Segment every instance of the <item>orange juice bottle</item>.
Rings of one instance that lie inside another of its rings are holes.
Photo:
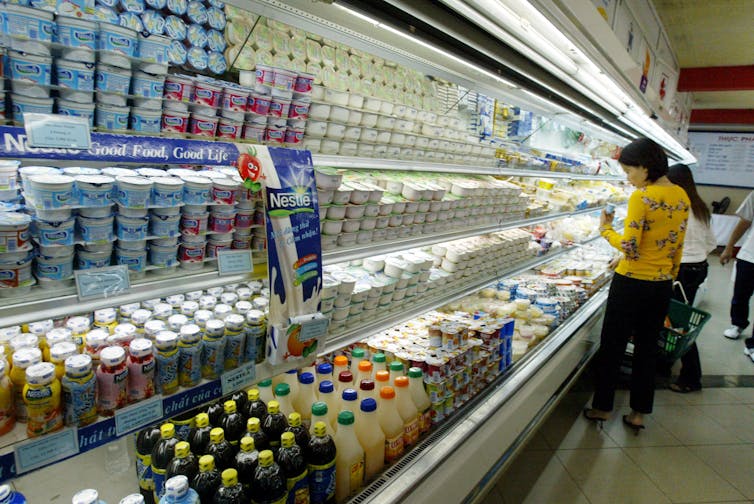
[[[403,434],[404,432],[404,423],[398,411],[395,399],[395,390],[389,386],[383,386],[380,391],[380,400],[378,404],[378,416],[379,424],[385,436],[385,442],[384,453],[385,463],[390,464],[396,461],[403,454],[404,450]]]
[[[359,347],[356,347],[351,350],[351,359],[349,369],[356,376],[359,369],[359,365],[365,358],[366,353],[364,349]]]
[[[364,476],[365,452],[359,442],[354,430],[355,417],[351,411],[342,411],[338,416],[338,430],[335,437],[336,453],[336,501],[341,502],[354,495],[359,491],[363,484]]]
[[[299,393],[294,404],[293,405],[296,412],[300,413],[303,425],[308,429],[311,423],[311,407],[313,403],[317,401],[317,395],[315,389],[315,382],[314,375],[309,372],[304,372],[299,375]]]
[[[379,371],[387,371],[386,357],[384,353],[376,353],[372,355],[373,371],[374,375]]]
[[[367,380],[372,379],[373,364],[367,360],[362,360],[358,365],[355,382],[357,385],[361,383],[362,380]]]
[[[377,409],[377,403],[375,399],[371,398],[366,398],[361,401],[359,418],[355,425],[355,429],[358,440],[365,452],[365,481],[368,482],[381,472],[384,466],[385,444],[385,436],[380,427]]]
[[[336,420],[338,408],[338,397],[335,392],[334,383],[328,380],[324,380],[319,385],[319,401],[324,402],[327,406],[328,410],[327,419],[329,426],[334,430],[334,428],[337,424]],[[312,426],[314,422],[314,419],[312,419]]]
[[[392,386],[390,380],[390,373],[385,370],[381,370],[374,373],[375,379],[375,388],[379,391],[382,387],[387,386]]]
[[[410,390],[412,399],[418,410],[419,416],[419,425],[420,435],[429,431],[431,427],[431,401],[424,387],[423,378],[423,372],[421,368],[415,367],[410,367],[408,374],[410,385]]]
[[[50,362],[54,364],[55,368],[55,373],[58,380],[62,379],[65,374],[65,359],[69,357],[77,354],[77,346],[71,342],[61,342],[56,344],[50,348]]]
[[[32,348],[23,348],[13,353],[13,366],[10,372],[9,377],[13,385],[14,397],[14,406],[16,414],[16,421],[24,423],[28,420],[26,404],[23,399],[24,386],[26,385],[26,369],[33,365],[42,362],[42,354],[41,350]]]
[[[38,436],[63,428],[63,415],[61,395],[61,385],[55,374],[55,366],[51,363],[42,362],[31,366],[26,369],[26,384],[23,391],[23,397],[26,404],[28,417],[27,426],[27,436],[32,437]]]
[[[348,358],[343,355],[338,355],[333,360],[333,372],[334,382],[336,382],[341,372],[345,371],[349,371]]]
[[[0,436],[10,431],[15,426],[15,413],[13,391],[13,386],[7,374],[7,365],[4,358],[0,360]]]
[[[315,425],[319,422],[326,424],[326,433],[334,438],[335,432],[329,421],[329,406],[324,402],[320,401],[314,403],[311,408],[311,416],[310,435],[315,436]]]
[[[404,445],[407,447],[414,445],[418,441],[419,429],[419,419],[418,410],[411,397],[409,386],[409,378],[405,376],[400,376],[395,379],[396,395],[396,403],[398,411],[404,423]]]

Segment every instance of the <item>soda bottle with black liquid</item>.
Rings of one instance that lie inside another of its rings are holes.
[[[223,403],[219,401],[210,405],[207,410],[207,414],[209,418],[210,425],[213,427],[219,427],[222,417],[224,413],[224,408]]]
[[[240,451],[236,454],[235,465],[238,472],[238,477],[239,481],[244,487],[248,495],[258,463],[259,453],[256,448],[252,437],[246,436],[240,440]]]
[[[247,391],[241,390],[232,394],[230,400],[235,401],[238,412],[245,415],[244,412],[246,407],[247,399]]]
[[[191,450],[196,456],[200,456],[206,454],[210,439],[210,433],[212,429],[207,413],[199,413],[196,417],[194,426],[189,433],[188,440]]]
[[[220,426],[223,430],[226,439],[233,448],[235,454],[238,450],[239,441],[244,434],[246,426],[243,415],[237,409],[236,401],[230,400],[224,403],[224,414],[221,419]]]
[[[252,437],[254,440],[256,449],[259,451],[265,450],[270,448],[269,440],[267,436],[261,428],[261,422],[259,418],[254,417],[247,419],[247,429],[246,436]]]
[[[168,465],[166,471],[166,480],[174,476],[183,475],[187,477],[191,482],[198,472],[198,462],[196,456],[191,452],[189,443],[185,441],[180,441],[175,446],[175,455]]]
[[[154,484],[154,489],[153,493],[155,502],[159,502],[164,493],[164,486],[166,479],[166,470],[175,453],[175,446],[179,441],[175,434],[174,426],[170,423],[165,423],[160,428],[160,432],[161,438],[155,445],[152,452],[151,462]]]
[[[279,465],[274,462],[273,452],[270,450],[265,450],[260,453],[259,462],[251,487],[252,488],[251,497],[253,504],[286,504],[288,493],[286,479]]]
[[[305,451],[308,467],[310,494],[310,504],[335,504],[336,481],[335,468],[337,450],[333,439],[327,432],[327,425],[322,421],[317,421],[314,426],[314,435],[310,440],[308,447]]]
[[[288,426],[285,431],[294,433],[296,444],[303,449],[308,445],[310,438],[309,430],[303,425],[302,418],[298,412],[293,412],[288,417]]]
[[[309,491],[308,470],[303,449],[295,443],[295,435],[291,432],[284,432],[281,437],[281,447],[278,453],[278,458],[277,462],[286,478],[286,484],[288,492],[287,504],[293,504],[309,502]]]
[[[223,471],[226,469],[233,467],[235,459],[235,453],[229,442],[224,438],[224,432],[222,428],[216,427],[211,430],[210,435],[210,442],[207,449],[207,454],[212,455],[215,461],[215,465],[219,471]]]
[[[260,398],[260,393],[258,389],[252,388],[247,391],[247,399],[245,407],[243,411],[247,418],[255,417],[260,419],[260,422],[264,420],[267,415],[267,406]]]
[[[210,455],[205,455],[199,458],[199,472],[192,481],[191,487],[198,493],[202,504],[212,504],[216,492],[222,483],[221,476],[215,467],[214,458]]]
[[[230,468],[222,471],[222,484],[218,489],[213,500],[213,504],[245,504],[249,501],[242,486],[238,481],[238,477],[236,469]]]
[[[136,439],[136,470],[141,494],[144,498],[146,504],[154,504],[154,484],[151,463],[152,452],[156,443],[160,440],[160,428],[157,424],[139,432]]]
[[[280,437],[289,425],[284,414],[279,409],[279,405],[277,401],[270,401],[268,404],[268,415],[261,426],[269,441],[270,447],[275,457],[280,446]]]

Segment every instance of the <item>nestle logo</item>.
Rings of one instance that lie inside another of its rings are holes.
[[[313,203],[309,193],[277,192],[270,190],[268,197],[268,209],[273,210],[277,209],[284,210],[290,210],[303,207],[308,207]]]

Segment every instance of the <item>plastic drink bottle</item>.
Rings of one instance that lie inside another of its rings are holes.
[[[276,401],[270,401],[268,404],[268,415],[262,425],[262,428],[269,441],[270,448],[275,455],[280,447],[280,437],[288,426],[286,417],[279,409],[279,403]]]
[[[419,426],[420,434],[424,434],[430,430],[432,425],[431,416],[431,401],[424,387],[423,378],[423,372],[421,368],[415,367],[410,367],[408,374],[410,386],[411,397],[418,411],[419,417]]]
[[[140,494],[129,494],[120,500],[118,504],[145,504],[152,501],[146,501],[144,497]]]
[[[208,379],[217,379],[222,373],[224,369],[224,365],[225,347],[226,343],[225,338],[225,326],[224,321],[213,319],[207,321],[203,338],[202,355],[202,377]]]
[[[226,344],[224,356],[224,369],[229,370],[234,369],[243,363],[246,334],[244,328],[244,324],[245,320],[243,316],[236,314],[230,314],[225,319],[226,330],[225,334],[226,338]]]
[[[364,379],[359,382],[359,396],[362,400],[367,398],[371,398],[377,400],[377,395],[374,380],[368,379]]]
[[[381,390],[382,386],[392,386],[390,380],[390,372],[385,370],[381,370],[374,373],[375,379],[375,386],[377,390]]]
[[[13,490],[8,484],[0,485],[0,504],[26,504],[27,502],[26,498],[22,494],[18,492]]]
[[[155,502],[159,502],[163,495],[165,490],[166,472],[168,464],[175,454],[175,447],[179,441],[175,436],[175,430],[174,425],[170,423],[165,423],[160,428],[160,439],[155,445],[153,449],[151,459],[152,475],[154,482],[154,498]]]
[[[210,425],[215,426],[219,426],[222,416],[224,413],[224,405],[219,401],[211,404],[207,409],[207,413],[210,421]]]
[[[27,423],[27,435],[32,438],[63,428],[63,417],[61,391],[61,385],[55,374],[55,365],[43,362],[31,366],[26,369],[26,383],[23,394],[27,409],[28,418]]]
[[[336,391],[339,395],[347,388],[353,388],[353,374],[349,371],[341,371],[338,376],[338,382],[336,387]]]
[[[113,416],[115,410],[125,406],[127,402],[127,393],[128,369],[125,360],[125,350],[119,346],[110,346],[102,350],[100,356],[100,365],[96,372],[98,391],[98,413],[103,416]]]
[[[155,392],[155,371],[156,365],[155,358],[153,354],[153,345],[150,340],[143,338],[138,338],[131,341],[129,346],[128,369],[128,402],[134,402],[148,398],[153,396]]]
[[[199,458],[199,472],[192,482],[191,486],[198,493],[201,503],[212,503],[215,494],[222,482],[220,474],[215,467],[214,458],[210,455],[205,455]]]
[[[309,430],[302,423],[301,415],[296,411],[288,416],[288,427],[286,428],[286,432],[292,432],[294,435],[296,444],[301,447],[307,447],[310,437]],[[309,408],[310,414],[311,416],[311,408]]]
[[[224,403],[224,414],[219,425],[223,428],[225,438],[230,444],[233,449],[234,454],[238,451],[240,439],[244,435],[246,427],[246,423],[243,416],[237,409],[235,401],[229,400]]]
[[[265,357],[267,327],[264,312],[252,309],[246,313],[246,333],[247,335],[245,353],[245,361],[260,363],[264,361]]]
[[[386,357],[384,353],[377,353],[372,355],[373,371],[375,374],[379,371],[387,371]]]
[[[77,353],[82,353],[85,342],[85,337],[91,328],[91,324],[89,318],[84,316],[76,316],[68,319],[66,326],[71,332],[74,344],[77,346]]]
[[[245,416],[248,418],[257,417],[261,422],[267,416],[267,408],[265,403],[260,398],[259,389],[253,388],[247,391],[247,402],[244,411]]]
[[[178,335],[171,331],[163,331],[157,334],[155,341],[157,367],[155,377],[156,387],[157,391],[163,395],[172,394],[178,390]]]
[[[267,436],[261,428],[261,422],[259,418],[253,417],[247,419],[247,427],[246,436],[250,437],[254,440],[255,446],[258,451],[269,449],[269,440]]]
[[[389,386],[384,386],[380,391],[380,399],[377,410],[379,423],[382,430],[385,435],[385,463],[390,464],[394,462],[403,455],[404,449],[404,443],[403,439],[404,429],[404,423],[398,411],[395,399],[395,390]]]
[[[327,427],[327,434],[334,438],[335,434],[335,430],[333,429],[329,421],[329,407],[326,403],[322,401],[318,401],[312,405],[312,424],[310,428],[310,435],[314,435],[314,424],[319,421],[326,423]]]
[[[190,411],[180,414],[168,420],[173,423],[176,431],[176,437],[182,441],[188,441],[190,432],[192,427],[195,423],[195,417],[198,413],[194,410],[190,410]]]
[[[236,404],[237,411],[244,416],[244,422],[248,417],[244,413],[248,399],[247,398],[247,392],[243,390],[238,390],[232,394],[230,400],[234,401]]]
[[[335,472],[336,456],[336,448],[333,438],[326,432],[329,426],[326,422],[318,421],[313,426],[314,433],[305,451],[308,464],[308,469],[310,492],[309,492],[311,504],[327,504],[334,503],[335,499],[336,476]]]
[[[255,473],[251,488],[251,502],[255,504],[282,504],[286,503],[288,494],[286,480],[278,464],[274,462],[273,452],[270,450],[263,450],[259,456],[259,463]]]
[[[323,380],[319,386],[319,401],[324,402],[327,406],[327,420],[331,428],[333,437],[334,435],[334,427],[336,424],[336,419],[338,408],[338,397],[335,392],[334,383],[328,380]],[[313,417],[311,422],[314,422]]]
[[[300,413],[302,422],[307,429],[309,428],[311,420],[311,405],[317,401],[317,395],[314,388],[314,377],[312,373],[306,372],[299,374],[299,393],[295,403],[293,405],[296,412]]]
[[[360,347],[356,347],[351,350],[351,356],[349,369],[355,377],[356,376],[359,368],[359,364],[366,358],[366,353],[364,349]]]
[[[316,366],[317,391],[319,389],[319,385],[324,381],[333,381],[333,369],[332,364],[328,363],[323,363]]]
[[[255,446],[253,438],[249,436],[244,436],[240,442],[240,449],[235,458],[235,466],[238,472],[238,477],[239,481],[244,487],[248,495],[258,463],[259,453]]]
[[[165,486],[165,496],[160,504],[200,504],[200,499],[198,493],[189,486],[189,479],[184,475],[178,475],[167,479]]]
[[[106,504],[105,502],[99,499],[99,495],[97,489],[85,489],[80,491],[73,495],[72,500],[72,504]]]
[[[94,329],[86,335],[84,352],[92,358],[92,363],[93,369],[97,369],[100,363],[100,354],[101,350],[107,347],[107,341],[108,335],[107,331],[100,329]]]
[[[224,432],[222,428],[216,427],[211,430],[210,435],[210,442],[207,449],[207,454],[212,455],[214,458],[216,467],[222,471],[232,467],[235,460],[235,452],[228,441],[224,438]]]
[[[273,392],[272,383],[272,379],[266,379],[256,384],[257,389],[259,390],[259,394],[260,400],[267,404],[271,401],[276,400]]]
[[[65,362],[66,373],[61,382],[63,396],[64,416],[64,421],[67,426],[73,426],[82,427],[93,423],[97,418],[96,387],[96,379],[92,367],[91,356],[84,354],[69,356]]]
[[[156,444],[161,438],[161,434],[159,426],[155,425],[142,430],[138,434],[136,440],[136,471],[140,493],[144,498],[145,504],[154,504],[154,483],[151,465],[151,459],[152,453]]]
[[[370,380],[372,377],[373,364],[367,360],[362,360],[358,365],[355,382],[356,384],[360,384],[362,380]]]
[[[418,441],[419,431],[419,418],[418,411],[411,397],[409,386],[409,379],[405,376],[400,376],[395,379],[396,403],[398,411],[404,423],[404,443],[405,447],[413,446]]]
[[[286,480],[286,484],[288,493],[287,504],[309,503],[309,492],[308,471],[303,449],[295,443],[295,435],[291,432],[284,432],[281,437],[281,447],[278,454],[278,463]]]
[[[357,418],[359,409],[358,402],[358,394],[355,389],[347,388],[342,391],[341,396],[341,403],[338,412],[345,411],[351,411],[354,415],[355,418]]]
[[[338,378],[341,372],[345,371],[349,371],[348,361],[347,357],[343,355],[338,355],[333,360],[333,377]]]
[[[278,403],[280,412],[287,417],[291,413],[295,411],[292,402],[290,388],[287,383],[279,383],[275,388],[276,400]]]
[[[237,469],[231,468],[224,470],[221,474],[222,480],[222,484],[217,490],[213,502],[215,504],[244,504],[248,502],[248,498],[246,495],[242,485],[238,481]]]
[[[175,446],[175,456],[169,463],[166,469],[166,481],[176,476],[181,475],[186,476],[188,481],[192,480],[198,473],[198,461],[194,454],[190,452],[190,446],[188,442],[184,441],[180,441]]]
[[[13,386],[7,374],[8,363],[4,357],[0,357],[0,436],[12,430],[15,425],[15,415],[13,391]]]
[[[377,411],[377,403],[375,399],[371,398],[366,398],[361,401],[360,408],[360,416],[358,420],[355,424],[355,432],[360,444],[365,452],[365,481],[369,481],[382,471],[384,466],[385,452],[385,436],[380,426]]]
[[[194,422],[194,427],[191,428],[189,433],[188,440],[192,452],[198,456],[205,454],[210,441],[210,432],[212,428],[209,421],[209,416],[205,413],[200,413],[196,415]]]
[[[339,503],[356,494],[363,485],[364,475],[365,453],[356,436],[354,429],[355,416],[351,411],[341,411],[338,416],[338,428],[335,438],[335,443],[337,452],[336,461],[336,499]]]
[[[50,362],[54,364],[56,377],[59,381],[65,374],[65,359],[78,353],[78,350],[75,344],[71,342],[61,342],[55,344],[50,350]]]
[[[404,376],[404,368],[403,364],[399,361],[395,360],[390,363],[389,368],[391,382],[393,387],[395,387],[395,379],[401,376]]]
[[[197,385],[201,380],[201,330],[197,324],[188,324],[181,328],[178,346],[179,354],[178,373],[180,386],[187,387],[191,387]]]
[[[14,406],[17,422],[25,423],[28,419],[26,405],[23,398],[24,387],[26,384],[26,369],[32,365],[42,362],[42,353],[39,349],[27,348],[23,348],[14,352],[12,359],[13,364],[9,376],[11,382],[13,386],[14,400]]]

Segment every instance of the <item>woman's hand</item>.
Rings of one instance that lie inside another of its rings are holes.
[[[609,270],[615,270],[617,267],[622,257],[621,255],[616,255],[610,262],[608,266]]]
[[[733,254],[733,251],[728,247],[726,247],[721,254],[719,259],[721,264],[724,265],[728,263],[732,258]]]
[[[600,226],[602,227],[610,225],[611,227],[614,217],[614,213],[609,214],[603,209],[600,216]]]

